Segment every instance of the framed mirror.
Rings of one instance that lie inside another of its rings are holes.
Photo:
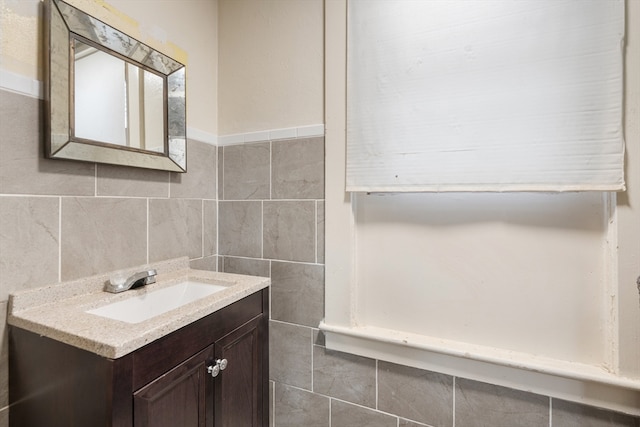
[[[47,140],[45,146],[45,154],[48,158],[76,160],[181,172],[186,172],[186,129],[185,66],[178,62],[74,7],[60,0],[48,0],[45,4],[48,27],[45,32],[45,48],[48,70],[45,82],[45,93],[48,116]]]

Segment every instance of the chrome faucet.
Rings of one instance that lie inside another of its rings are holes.
[[[104,290],[113,293],[117,293],[136,288],[149,284],[155,283],[157,272],[155,269],[150,269],[144,271],[138,272],[130,276],[123,280],[119,276],[111,277],[105,284]]]

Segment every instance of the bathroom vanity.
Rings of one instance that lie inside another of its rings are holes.
[[[10,329],[10,426],[36,426],[146,426],[161,427],[216,426],[235,427],[268,425],[268,353],[269,279],[185,269],[171,271],[158,267],[158,290],[185,279],[225,286],[223,290],[137,323],[128,323],[88,313],[92,309],[129,298],[129,295],[106,295],[102,292],[65,291],[67,295],[43,304],[33,300],[47,300],[60,284],[41,290],[39,295],[29,291],[12,295],[9,317]],[[144,300],[151,288],[132,291]]]

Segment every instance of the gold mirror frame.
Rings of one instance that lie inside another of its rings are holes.
[[[45,4],[46,11],[45,52],[48,69],[45,80],[45,100],[48,118],[46,135],[45,154],[47,158],[85,161],[180,172],[186,172],[186,103],[185,66],[169,57],[74,7],[60,0],[48,0]],[[163,152],[151,151],[117,145],[106,142],[80,138],[74,132],[74,40],[79,40],[111,55],[161,76],[164,80],[164,88]]]

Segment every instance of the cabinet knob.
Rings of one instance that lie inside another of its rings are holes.
[[[212,365],[207,367],[207,371],[213,378],[217,377],[220,371],[220,368],[218,364],[216,362],[216,365]]]
[[[207,372],[214,378],[218,376],[221,371],[225,370],[228,364],[228,363],[227,359],[216,359],[215,364],[216,365],[211,365],[207,367]]]
[[[228,363],[227,359],[218,359],[217,358],[216,363],[219,367],[220,371],[221,371],[225,370],[228,364]]]

